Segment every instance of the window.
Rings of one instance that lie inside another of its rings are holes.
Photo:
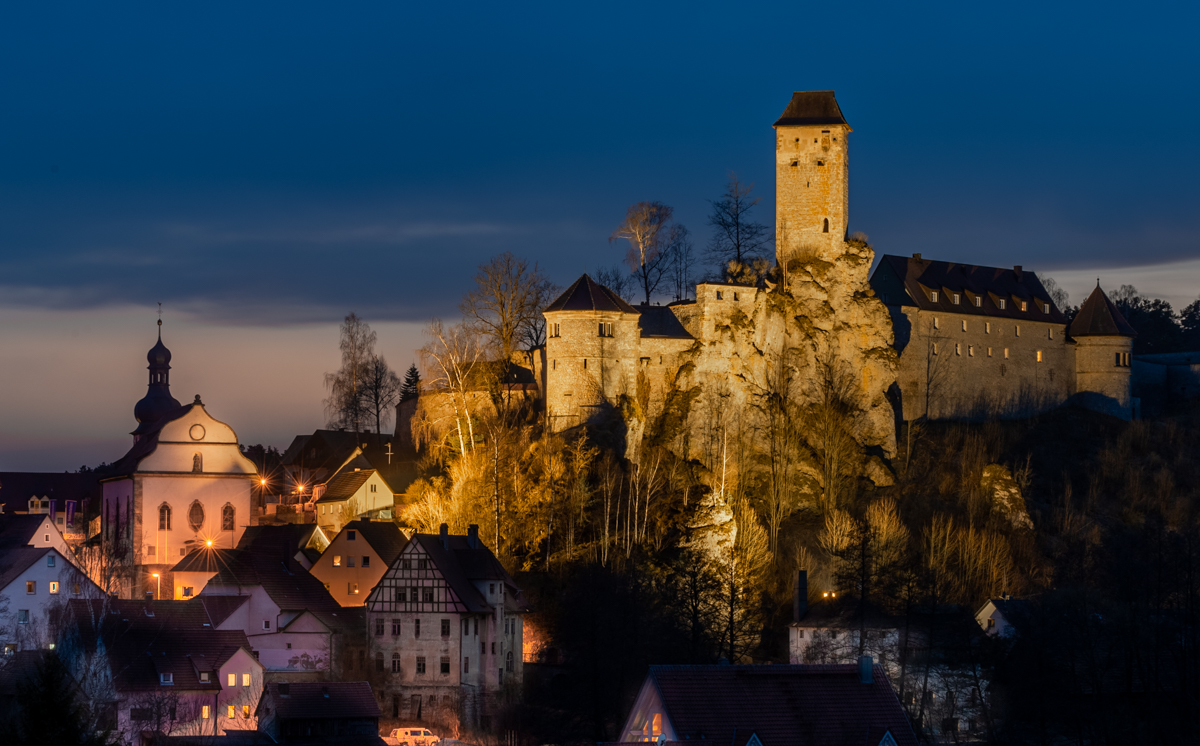
[[[447,655],[440,658],[440,673],[446,675],[450,674],[450,659]]]
[[[373,493],[377,492],[377,485],[375,484],[370,484],[370,489],[369,491]]]
[[[716,291],[716,299],[718,300],[722,300],[723,296],[722,291],[717,290],[719,291]]]
[[[825,217],[823,225],[823,233],[829,233],[829,219]],[[818,162],[818,165],[823,165],[822,163]]]
[[[418,600],[418,588],[414,587],[410,589],[409,601],[412,603],[416,603]]]
[[[1005,364],[1001,364],[1000,369],[1000,374],[1003,378],[1006,374],[1006,366]]]
[[[489,595],[493,595],[495,592],[495,584],[493,583],[489,583]]]
[[[382,636],[384,633],[384,621],[382,617],[375,619],[375,636]]]
[[[235,531],[235,513],[233,505],[226,504],[222,510],[222,531]]]
[[[375,664],[376,672],[384,672],[384,660],[382,652],[377,652],[375,656]]]
[[[210,672],[199,672],[199,678],[200,682],[204,683],[208,683],[210,680]]]
[[[49,594],[59,594],[59,581],[49,581]]]
[[[601,322],[598,326],[598,336],[603,337],[613,337],[612,325],[611,322]]]
[[[47,558],[47,567],[55,567],[56,559],[55,555],[51,554]]]
[[[193,531],[198,531],[203,526],[205,517],[204,509],[199,501],[193,501],[189,509],[188,516],[189,525]]]
[[[348,583],[348,592],[347,590],[348,595],[355,595],[359,593],[358,583]]]
[[[558,323],[550,324],[551,328],[551,337],[560,337],[560,324]]]
[[[408,570],[412,569],[412,563],[410,559],[401,560],[403,561],[401,566],[403,570]]]
[[[341,566],[342,562],[342,557],[339,555],[335,555],[333,561],[333,566],[337,567]]]
[[[985,322],[985,332],[986,334],[990,334],[990,322]]]
[[[955,352],[956,356],[961,356],[961,344],[956,342],[955,347]]]
[[[990,346],[987,349],[987,357],[989,357],[989,358],[993,356],[993,350]]]
[[[932,343],[932,354],[937,356],[938,352],[938,344],[936,343]]]
[[[270,620],[263,620],[263,630],[270,630],[271,628],[271,624]]]
[[[236,709],[234,705],[229,705],[227,711],[227,717],[231,719],[235,718]]]
[[[966,320],[962,320],[961,323],[961,330],[964,332],[968,331],[967,330],[967,324]]]
[[[165,503],[159,507],[159,530],[171,530],[171,508]]]
[[[1005,359],[1009,359],[1009,349],[1004,347],[1004,351],[1003,355]]]
[[[416,659],[416,664],[415,668],[417,674],[424,674],[426,671],[426,660],[424,656],[418,656]]]
[[[505,670],[511,673],[514,671],[514,656],[512,651],[508,651],[506,655]]]
[[[463,636],[469,636],[470,628],[470,623],[468,619],[463,619],[462,622],[463,632]]]
[[[419,638],[420,634],[421,620],[416,618],[414,621],[414,637]]]
[[[973,345],[969,345],[968,348],[968,356],[973,357],[974,353],[973,352]]]
[[[952,296],[952,303],[956,305],[960,304],[960,294],[958,293],[953,293]]]
[[[202,705],[202,719],[209,719],[210,715],[210,705]]]
[[[997,299],[999,310],[1006,310],[1006,299],[1001,298]]]
[[[236,674],[230,672],[227,676],[227,687],[236,687]]]
[[[30,620],[30,613],[28,609],[19,609],[18,612],[18,623],[23,624],[28,624]]]
[[[734,302],[739,300],[739,294],[736,292],[734,292],[733,297]]]
[[[393,618],[391,622],[391,626],[392,636],[399,636],[401,633],[401,620],[397,618]]]
[[[406,589],[402,587],[395,589],[395,602],[399,602],[402,603],[406,601]]]
[[[1025,301],[1020,301],[1020,309],[1022,312],[1027,311],[1027,302]]]
[[[991,617],[990,616],[987,620],[987,628],[992,630],[995,626],[995,619]]]
[[[250,706],[247,704],[242,704],[242,717],[247,719],[250,718]]]
[[[370,556],[362,556],[362,563],[361,565],[364,569],[370,566]]]
[[[183,586],[182,589],[182,596],[186,598],[192,597],[194,592],[193,587],[189,586]],[[79,591],[77,590],[74,592],[78,593]],[[78,588],[78,586],[75,587]]]
[[[26,595],[32,595],[36,594],[36,581],[26,581]]]
[[[160,685],[173,685],[173,673],[160,673]]]
[[[931,302],[938,302],[939,298],[939,291],[930,291],[930,298]]]
[[[352,541],[356,540],[356,530],[348,530],[347,533],[347,540]]]
[[[251,684],[251,674],[245,672],[242,676],[242,687],[249,687]]]
[[[1020,337],[1021,333],[1021,329],[1019,325],[1015,325],[1015,335],[1016,337]]]
[[[393,653],[391,661],[391,671],[394,673],[400,673],[401,669],[400,662],[400,657],[399,653]]]
[[[1048,331],[1048,338],[1053,340],[1054,336],[1054,331],[1051,327]]]
[[[441,635],[444,639],[450,636],[450,619],[442,619],[440,624],[441,628]]]
[[[935,330],[940,329],[940,322],[938,318],[939,317],[934,317],[933,320],[933,327]]]
[[[1043,355],[1042,350],[1037,350],[1036,353],[1036,361],[1039,363],[1043,362]]]
[[[470,657],[466,657],[464,660],[464,666],[463,673],[470,673]]]
[[[422,603],[434,603],[434,592],[432,588],[422,588]]]
[[[977,295],[973,297],[975,307],[981,307],[982,303],[982,296]]]
[[[355,567],[355,560],[354,556],[346,556],[346,567]]]
[[[147,556],[155,556],[156,549],[155,545],[149,544],[146,548],[146,552]]]

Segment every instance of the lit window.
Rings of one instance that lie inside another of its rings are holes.
[[[956,305],[960,303],[960,294],[958,293],[953,293],[952,296],[952,303]]]
[[[1004,358],[1007,359],[1009,358],[1009,350],[1008,348],[1004,348]]]
[[[931,302],[938,302],[939,298],[939,291],[930,291],[930,298]]]
[[[342,559],[340,555],[335,555],[333,560],[333,564],[336,568],[337,567],[341,566],[341,563]]]
[[[27,595],[32,595],[36,594],[36,581],[26,581],[26,591]]]
[[[1020,304],[1020,310],[1023,311],[1023,312],[1027,310],[1027,302],[1025,301],[1021,301]]]
[[[998,299],[998,305],[1000,310],[1005,310],[1006,308],[1006,299],[1000,298],[1002,299]]]
[[[1036,361],[1040,363],[1041,362],[1043,362],[1043,355],[1041,350],[1037,350],[1036,353]]]
[[[247,719],[250,718],[250,706],[246,704],[242,705],[242,716]]]
[[[227,717],[231,719],[235,717],[235,705],[229,705],[227,712]]]
[[[222,510],[222,531],[235,531],[235,511],[232,505],[225,505]]]
[[[227,687],[236,687],[236,674],[230,673],[227,677]]]
[[[59,581],[49,581],[49,594],[59,594]]]
[[[249,687],[251,684],[251,674],[245,672],[242,676],[242,687]]]
[[[210,716],[210,705],[202,705],[202,719],[208,719]]]
[[[358,594],[359,590],[358,583],[348,583],[348,595]]]
[[[987,355],[989,358],[993,356],[993,351],[991,347],[987,347]]]

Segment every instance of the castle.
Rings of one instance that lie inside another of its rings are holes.
[[[796,92],[774,127],[776,134],[776,272],[763,287],[711,282],[697,284],[695,299],[666,305],[632,305],[585,274],[544,310],[548,335],[539,370],[550,427],[561,430],[596,419],[606,410],[620,409],[633,436],[669,404],[692,412],[709,407],[684,430],[698,436],[732,417],[750,416],[768,388],[801,400],[814,398],[818,370],[834,361],[856,385],[856,436],[865,447],[894,453],[896,419],[1022,416],[1073,401],[1127,419],[1133,414],[1129,372],[1133,330],[1098,286],[1070,325],[1033,271],[884,255],[871,276],[874,253],[865,242],[848,239],[848,125],[832,91]],[[692,437],[681,448],[694,458],[700,455],[702,437]]]

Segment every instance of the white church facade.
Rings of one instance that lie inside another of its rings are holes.
[[[251,518],[251,494],[258,475],[256,465],[241,453],[236,433],[230,426],[210,416],[198,394],[192,403],[182,406],[169,393],[170,352],[161,341],[161,320],[159,340],[148,354],[150,376],[148,393],[135,407],[134,447],[117,463],[118,474],[103,481],[101,546],[95,561],[89,563],[89,574],[98,584],[126,598],[160,597],[160,589],[165,586],[165,598],[171,598],[170,568],[191,550],[200,547],[235,548]]]

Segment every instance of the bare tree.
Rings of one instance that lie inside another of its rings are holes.
[[[659,202],[638,202],[630,207],[624,220],[613,233],[609,240],[626,239],[631,245],[625,261],[642,287],[647,305],[669,267],[670,256],[665,250],[665,241],[673,215],[673,208]]]
[[[362,393],[367,369],[373,359],[376,336],[367,323],[352,312],[344,318],[340,331],[341,336],[339,344],[342,360],[341,368],[337,372],[325,374],[325,385],[330,393],[324,404],[330,427],[345,427],[357,433],[362,431],[362,424],[366,418],[367,412]]]
[[[861,396],[855,380],[847,365],[830,351],[817,357],[810,404],[805,409],[803,430],[815,465],[822,491],[821,501],[824,511],[838,507],[857,475],[862,449],[854,436],[854,417],[861,408]]]
[[[365,368],[361,392],[363,401],[363,408],[374,421],[376,435],[380,434],[384,425],[399,399],[402,386],[401,380],[380,355],[372,355]]]
[[[491,340],[501,361],[507,365],[520,342],[527,342],[531,348],[545,341],[544,319],[541,312],[554,288],[535,263],[531,266],[526,260],[515,256],[510,252],[503,252],[479,267],[475,278],[476,288],[463,297],[460,308],[466,324]]]
[[[751,196],[754,185],[742,182],[731,172],[725,193],[718,199],[710,202],[712,209],[708,221],[713,230],[706,256],[723,274],[727,273],[730,262],[736,262],[739,266],[752,264],[753,260],[761,255],[770,242],[770,231],[767,225],[753,221],[750,214],[761,198]]]
[[[632,300],[633,284],[633,278],[619,264],[599,269],[595,278],[597,283],[611,290],[627,302]]]
[[[1052,277],[1044,277],[1042,281],[1043,286],[1058,309],[1065,313],[1070,308],[1069,303],[1069,295]]]
[[[472,390],[480,388],[480,379],[486,366],[481,364],[482,352],[479,335],[464,324],[446,327],[436,317],[425,331],[429,341],[418,351],[425,372],[424,379],[429,382],[429,388],[434,391],[442,390],[449,396],[460,455],[466,456],[474,446],[473,400],[471,394]]]
[[[694,249],[689,230],[683,225],[674,225],[668,233],[667,244],[667,251],[669,255],[669,279],[675,301],[687,300],[690,294],[694,293],[695,279],[693,275],[695,263]]]

